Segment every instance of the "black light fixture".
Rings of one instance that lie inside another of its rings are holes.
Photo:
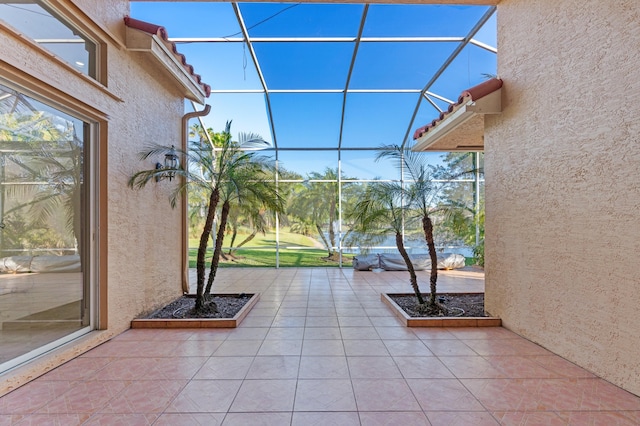
[[[175,146],[173,144],[169,151],[165,155],[164,164],[160,163],[156,163],[156,170],[168,170],[156,176],[156,182],[166,178],[168,178],[170,182],[175,176],[175,171],[179,165],[179,160],[175,150]]]

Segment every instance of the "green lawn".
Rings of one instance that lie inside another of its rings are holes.
[[[299,234],[280,231],[280,246],[279,267],[339,267],[339,262],[323,260],[328,254],[326,250],[317,247],[321,246],[316,239]],[[258,235],[248,244],[250,248],[241,248],[236,253],[236,258],[230,261],[221,260],[220,267],[276,267],[275,248],[275,233],[263,235]],[[196,262],[198,239],[189,239],[189,267],[195,268]],[[343,266],[351,266],[353,255],[343,255]],[[207,255],[207,267],[209,267],[212,253],[212,244],[210,240]],[[475,264],[473,258],[466,257],[466,266]],[[238,234],[236,242],[242,241],[248,234]],[[229,244],[230,238],[228,235],[225,239],[225,244]],[[298,247],[305,247],[300,249],[282,247]]]
[[[280,244],[279,266],[284,267],[338,267],[340,263],[321,259],[327,257],[327,251],[319,247],[323,247],[315,239],[299,234],[281,231],[279,236]],[[275,234],[267,234],[265,235],[258,235],[247,245],[251,248],[240,248],[236,253],[236,258],[231,261],[225,261],[221,259],[220,267],[276,267],[275,248]],[[189,265],[194,269],[199,239],[189,239]],[[343,258],[343,265],[350,265],[353,255],[345,256]],[[212,250],[208,250],[207,257],[207,266],[210,265]],[[235,242],[241,242],[247,234],[239,234]],[[225,240],[225,245],[229,243],[231,237],[227,236]],[[282,248],[291,246],[300,248]],[[210,240],[209,247],[213,245]],[[223,251],[226,253],[228,249]]]
[[[280,267],[338,267],[340,263],[327,261],[322,259],[327,257],[327,251],[318,249],[280,249],[279,262]],[[236,258],[231,261],[227,261],[221,260],[220,267],[276,267],[276,262],[275,249],[246,249],[236,252]],[[190,249],[189,254],[189,264],[193,269],[196,265],[196,261],[197,249]],[[352,260],[352,255],[343,256],[343,265],[350,265]],[[211,253],[209,250],[207,261],[207,266],[210,266],[210,257]]]

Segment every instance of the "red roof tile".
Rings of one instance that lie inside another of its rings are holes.
[[[211,93],[211,87],[201,81],[201,76],[195,73],[193,66],[187,63],[185,55],[178,52],[176,44],[168,39],[168,33],[164,27],[143,21],[126,16],[124,20],[126,26],[158,36],[174,55],[182,65],[189,75],[191,75],[199,86],[203,89],[207,97],[209,97]]]
[[[456,103],[449,106],[447,110],[440,113],[439,117],[428,124],[416,130],[413,137],[414,140],[421,137],[433,128],[447,116],[454,111],[461,105],[471,100],[475,101],[494,92],[502,87],[503,81],[498,78],[492,78],[484,82],[462,92],[459,97]]]

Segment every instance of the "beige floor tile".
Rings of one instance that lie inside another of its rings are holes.
[[[380,340],[380,337],[374,327],[341,327],[340,330],[343,340]]]
[[[389,352],[381,340],[344,340],[345,352],[347,356],[389,356]]]
[[[222,424],[224,426],[248,426],[252,425],[269,426],[276,426],[289,425],[291,422],[292,412],[266,413],[253,413],[228,413],[225,418]]]
[[[75,384],[68,390],[42,407],[36,410],[37,413],[45,414],[67,414],[94,413],[100,410],[113,398],[121,393],[131,383],[130,381],[94,381],[80,382]]]
[[[294,411],[319,412],[323,411],[327,412],[336,411],[356,411],[356,406],[351,381],[347,379],[336,379],[304,380],[302,379],[298,381],[295,400]]]
[[[302,350],[302,340],[272,340],[266,339],[261,346],[258,352],[257,356],[269,356],[278,355],[289,356],[300,355]]]
[[[506,377],[505,372],[497,366],[497,362],[492,363],[480,356],[440,356],[439,359],[457,378],[501,378]]]
[[[37,380],[27,384],[0,398],[0,414],[27,414],[33,412],[76,386],[78,382],[74,381],[59,380],[53,381],[41,380]]]
[[[168,405],[184,387],[188,382],[185,380],[177,380],[161,380],[137,381],[131,384],[108,402],[104,407],[99,410],[100,413],[114,413],[127,414],[144,413],[148,414],[153,413],[162,413]]]
[[[352,379],[353,387],[359,412],[360,411],[422,411],[419,405],[407,383],[402,379]]]
[[[346,357],[320,356],[303,356],[300,361],[299,378],[302,379],[334,379],[349,378],[349,369],[348,369]]]
[[[226,357],[213,357],[208,359],[194,377],[194,379],[199,380],[228,379],[243,379],[245,378],[254,359],[254,357],[239,356],[230,356]]]
[[[437,356],[477,356],[478,354],[471,347],[467,346],[464,342],[456,340],[446,340],[433,340],[425,341],[426,345],[431,352]]]
[[[420,412],[360,412],[361,426],[393,426],[397,425],[408,426],[431,426],[424,413]]]
[[[418,339],[419,340],[382,340],[391,355],[396,356],[434,356],[434,354],[429,350],[424,342]]]
[[[271,327],[304,327],[306,320],[306,316],[283,316],[279,315],[274,318]]]
[[[494,412],[493,415],[499,422],[499,424],[507,426],[526,425],[537,425],[560,426],[566,426],[568,423],[563,420],[558,414],[551,412],[525,412],[519,411],[521,412]],[[608,422],[606,425],[609,426]]]
[[[166,409],[164,413],[224,413],[228,411],[242,383],[242,380],[193,380],[187,384],[184,388],[169,405]]]
[[[457,412],[447,411],[435,412],[427,411],[425,413],[431,425],[469,426],[467,425],[480,426],[495,426],[500,424],[490,413],[482,411],[466,412]]]
[[[262,299],[238,329],[202,330],[129,330],[0,399],[0,426],[11,425],[79,424],[186,425],[254,424],[297,425],[432,425],[559,424],[640,425],[640,398],[595,377],[590,373],[503,328],[451,328],[435,329],[403,327],[380,300],[380,291],[406,291],[406,273],[377,273],[322,268],[270,270],[248,268],[218,271],[216,292],[261,291]],[[444,291],[470,291],[484,282],[455,274],[443,274],[439,287]],[[428,281],[428,272],[420,272],[421,283]]]
[[[275,314],[272,316],[247,316],[241,323],[240,328],[269,328],[274,320]]]
[[[357,412],[294,412],[291,425],[294,426],[326,426],[330,425],[343,426],[360,426],[360,420]]]
[[[226,414],[224,413],[166,413],[159,416],[154,426],[221,426]]]
[[[20,418],[16,417],[12,423],[6,423],[6,425],[10,425],[17,424],[25,426],[59,425],[70,426],[83,425],[89,419],[91,415],[82,413],[84,414],[34,414],[22,416]],[[0,419],[0,425],[5,425]],[[152,414],[150,417],[154,417]],[[150,422],[145,424],[151,424]]]
[[[313,327],[309,328],[305,328],[304,335],[304,340],[330,340],[341,339],[340,328],[336,327]]]
[[[231,412],[269,412],[292,411],[293,407],[297,380],[245,380],[242,384],[234,401],[229,410]]]
[[[455,377],[447,367],[437,357],[394,357],[395,362],[405,379],[416,378],[453,378]]]
[[[212,355],[223,342],[219,340],[189,340],[181,343],[175,348],[172,356],[177,357],[207,357]]]
[[[213,354],[214,357],[223,356],[255,356],[263,342],[262,340],[231,340],[227,341],[224,341]]]
[[[84,358],[77,358],[60,366],[49,372],[41,378],[44,380],[64,380],[68,381],[88,379],[109,364],[113,360],[110,358]]]
[[[415,334],[411,328],[403,327],[389,327],[377,326],[376,330],[381,339],[386,340],[418,340],[418,338]]]
[[[304,328],[298,327],[286,327],[282,328],[271,328],[267,334],[264,340],[275,340],[292,339],[301,340],[304,335]]]
[[[295,379],[298,377],[298,373],[300,360],[300,356],[263,356],[255,358],[246,376],[246,379]]]
[[[368,378],[378,378],[382,379],[401,378],[402,375],[393,358],[389,356],[383,357],[374,356],[370,357],[352,357],[348,356],[347,359],[349,368],[350,376],[357,379]]]
[[[335,316],[308,316],[306,320],[305,327],[338,327],[339,323],[338,322],[338,318]]]
[[[302,356],[344,356],[345,352],[343,342],[342,340],[304,340],[302,348]]]
[[[407,382],[415,395],[424,411],[484,411],[485,409],[471,392],[457,379],[407,379]]]
[[[237,328],[234,333],[232,333],[227,337],[227,341],[244,340],[263,340],[266,336],[269,330],[268,328],[256,327],[250,328]]]

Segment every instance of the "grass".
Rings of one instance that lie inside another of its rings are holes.
[[[279,267],[338,267],[340,263],[326,260],[328,253],[316,239],[299,234],[285,231],[280,231]],[[240,248],[236,253],[236,258],[231,261],[225,261],[221,258],[220,267],[276,267],[275,234],[271,233],[264,235],[257,235],[249,244],[249,248]],[[197,247],[199,240],[195,238],[189,240],[189,268],[196,268]],[[212,252],[212,242],[209,241],[206,265],[209,269]],[[354,255],[343,255],[343,266],[350,266]],[[475,265],[475,260],[470,257],[466,257],[465,262],[466,266]],[[238,234],[235,242],[241,242],[248,234]],[[229,244],[230,236],[225,237],[225,243]],[[304,247],[302,248],[282,248],[284,247]],[[228,249],[222,251],[226,253]]]
[[[340,263],[321,259],[327,257],[327,251],[319,249],[280,249],[279,262],[279,267],[338,267]],[[225,261],[221,259],[220,267],[275,267],[276,263],[275,248],[262,249],[256,248],[251,249],[242,249],[236,252],[236,258],[232,261]],[[197,249],[189,249],[189,267],[195,268]],[[353,255],[343,256],[343,265],[350,265]],[[210,255],[206,266],[210,267]]]
[[[316,239],[296,233],[281,231],[279,235],[280,244],[279,267],[338,267],[339,263],[321,259],[327,257],[328,253]],[[225,261],[221,258],[220,267],[276,267],[275,234],[259,235],[249,242],[249,248],[242,247],[235,253],[237,257],[232,261]],[[198,238],[189,240],[189,266],[195,269],[196,263],[197,249],[199,242]],[[352,255],[344,255],[343,260],[343,265],[350,265],[353,257]],[[207,246],[211,249],[207,251],[207,267],[209,267],[212,253],[212,242]],[[241,242],[248,234],[238,234],[235,242]],[[227,245],[231,239],[228,235],[224,240]],[[282,248],[284,247],[304,247],[302,248]],[[226,253],[228,249],[222,250]]]

